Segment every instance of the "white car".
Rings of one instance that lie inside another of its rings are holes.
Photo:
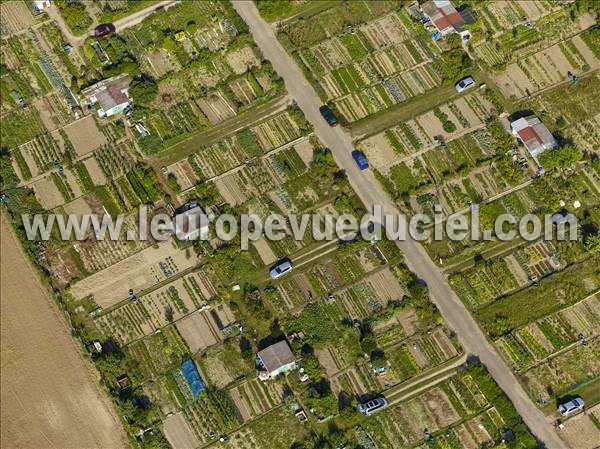
[[[474,86],[475,86],[475,82],[473,78],[469,76],[462,79],[455,84],[455,87],[456,91],[460,93]]]
[[[287,273],[291,271],[293,267],[290,261],[288,260],[283,260],[273,267],[270,271],[270,275],[271,279],[277,279]]]
[[[567,416],[573,413],[584,409],[585,404],[582,398],[577,397],[565,403],[559,405],[558,409],[559,413],[563,416]]]

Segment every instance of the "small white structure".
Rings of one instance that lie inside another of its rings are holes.
[[[42,13],[45,9],[47,9],[51,7],[51,1],[49,0],[35,0],[32,2],[32,6],[34,13],[38,14]]]
[[[175,210],[174,221],[174,229],[176,237],[182,241],[186,241],[198,239],[205,239],[209,233],[209,224],[210,218],[200,206],[197,202],[190,202]]]

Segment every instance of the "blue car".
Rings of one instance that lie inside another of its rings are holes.
[[[366,158],[363,153],[359,150],[355,150],[352,152],[352,156],[360,170],[364,170],[368,168],[369,166],[368,162]]]

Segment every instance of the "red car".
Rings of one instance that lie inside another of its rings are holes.
[[[111,23],[107,23],[109,24],[102,24],[96,27],[94,31],[94,37],[99,38],[115,32],[115,26]]]

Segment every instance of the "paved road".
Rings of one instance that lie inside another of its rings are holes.
[[[147,17],[155,12],[158,7],[167,8],[179,2],[179,0],[162,0],[132,14],[114,22],[115,27],[117,34],[125,29],[138,24],[144,20]],[[71,46],[76,47],[81,46],[87,37],[93,35],[93,31],[80,36],[73,35],[69,27],[67,26],[59,12],[57,7],[53,5],[51,8],[47,9],[48,15],[56,22],[64,35]],[[93,28],[97,25],[95,17]]]
[[[418,242],[411,239],[396,242],[404,255],[409,268],[427,283],[434,302],[449,325],[457,332],[460,342],[468,353],[475,354],[486,366],[500,387],[506,392],[529,427],[548,449],[556,449],[565,447],[553,429],[549,420],[533,403],[518,382],[512,371],[508,368],[465,307],[449,285],[445,277]],[[370,208],[375,204],[382,204],[383,212],[397,216],[399,211],[377,181],[370,170],[360,171],[351,156],[353,145],[349,135],[342,127],[330,128],[320,115],[318,108],[322,103],[294,61],[278,42],[270,25],[261,18],[253,2],[241,0],[232,0],[233,6],[248,25],[257,44],[277,72],[284,80],[289,93],[293,96],[309,121],[314,127],[315,133],[326,146],[330,148],[338,165],[345,170],[352,186],[366,206]]]

